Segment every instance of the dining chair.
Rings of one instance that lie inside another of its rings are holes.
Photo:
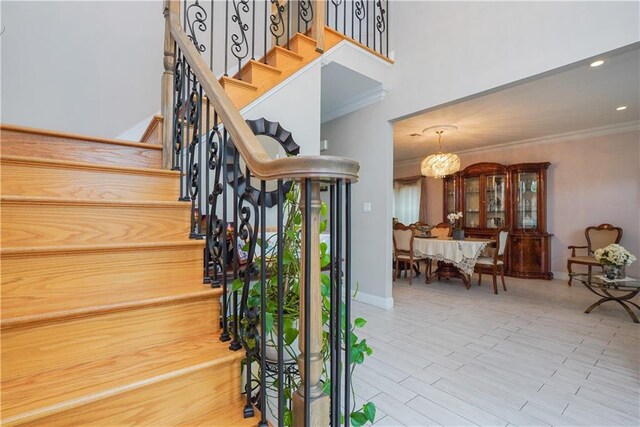
[[[432,237],[433,236],[436,238],[443,238],[450,237],[452,232],[452,228],[450,224],[442,222],[433,227],[430,232]],[[427,275],[430,275],[432,271],[432,265],[434,261],[429,259],[427,262]]]
[[[605,223],[597,226],[590,226],[585,229],[585,234],[587,246],[568,246],[568,249],[571,249],[571,256],[567,261],[567,266],[569,278],[568,285],[571,286],[573,277],[575,273],[572,272],[572,265],[576,264],[588,266],[588,272],[591,276],[592,266],[601,267],[601,264],[597,260],[594,255],[595,250],[605,247],[613,243],[619,243],[621,239],[623,232],[622,228]],[[576,249],[587,249],[587,255],[576,256]]]
[[[394,225],[393,233],[394,253],[394,274],[393,278],[394,282],[399,273],[400,262],[402,262],[409,266],[409,284],[412,285],[413,271],[414,264],[428,259],[425,257],[415,257],[413,249],[413,245],[415,237],[415,228],[410,226],[406,226],[402,224],[398,223]]]
[[[493,277],[493,286],[494,294],[498,294],[497,283],[497,275],[500,274],[503,288],[504,291],[507,291],[504,275],[505,265],[504,255],[506,252],[509,242],[508,236],[510,232],[510,228],[507,227],[499,229],[495,236],[496,246],[492,256],[482,256],[478,258],[474,268],[474,271],[478,273],[478,285],[481,285],[482,272],[487,272],[491,273]]]

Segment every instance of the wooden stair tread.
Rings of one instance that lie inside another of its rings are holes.
[[[156,150],[162,151],[162,147],[154,145],[116,139],[114,138],[106,138],[60,131],[42,129],[10,124],[0,124],[0,132],[11,131],[28,134],[39,135],[49,137],[71,139],[108,144]],[[7,139],[4,135],[2,140],[15,138],[11,136]]]
[[[14,155],[6,155],[2,154],[0,157],[0,162],[20,163],[38,165],[48,165],[52,167],[58,167],[68,169],[80,169],[108,171],[131,174],[137,174],[157,176],[166,176],[180,178],[180,172],[178,171],[141,167],[124,166],[98,163],[43,158]]]
[[[186,340],[178,340],[153,347],[137,353],[114,355],[62,370],[53,369],[47,372],[2,382],[3,402],[3,416],[2,425],[9,425],[36,419],[120,394],[209,368],[225,369],[225,366],[239,361],[244,355],[243,351],[230,351],[227,343],[220,342],[213,333]]]
[[[162,145],[155,145],[61,132],[30,128],[12,125],[0,124],[1,151],[3,155],[13,155],[40,158],[87,162],[135,167],[160,168],[162,163]]]
[[[222,289],[202,289],[203,285],[199,283],[200,290],[165,296],[136,300],[123,301],[115,303],[100,305],[94,305],[86,307],[41,313],[17,317],[5,318],[0,321],[0,329],[5,329],[45,323],[57,322],[126,310],[141,309],[145,307],[163,305],[176,304],[187,301],[220,297],[222,293]]]
[[[95,252],[103,252],[130,251],[142,249],[149,250],[160,249],[170,247],[187,247],[191,246],[204,247],[206,241],[194,239],[185,239],[187,240],[173,241],[147,242],[139,243],[135,242],[131,243],[126,242],[120,243],[93,244],[81,245],[29,246],[6,248],[0,248],[0,256],[5,257],[11,256],[34,255],[41,255],[47,253]]]
[[[248,82],[243,81],[232,77],[224,76],[220,78],[220,82],[225,88],[225,85],[231,85],[235,86],[251,91],[257,91],[258,87]]]
[[[37,205],[60,205],[83,206],[100,206],[123,207],[127,206],[132,207],[150,208],[157,207],[165,207],[188,208],[188,202],[174,201],[158,201],[152,200],[148,201],[130,200],[107,200],[85,199],[78,199],[62,197],[34,196],[10,195],[2,195],[0,198],[0,203],[10,203],[14,204],[21,203]]]

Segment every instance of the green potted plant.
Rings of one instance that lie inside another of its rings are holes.
[[[302,215],[299,208],[300,190],[299,185],[293,185],[282,205],[285,219],[282,247],[283,251],[283,324],[284,360],[291,363],[299,353],[297,341],[299,333],[299,313],[301,262],[300,258],[301,248]],[[278,296],[276,244],[274,235],[265,242],[258,241],[258,245],[265,244],[266,248],[266,329],[262,334],[266,340],[267,350],[266,359],[273,362],[277,361],[277,318]],[[321,275],[322,291],[322,320],[324,325],[322,355],[324,360],[322,378],[326,393],[330,388],[330,381],[328,369],[330,354],[329,338],[330,278],[324,271]],[[362,318],[355,318],[350,329],[350,350],[351,364],[348,368],[352,375],[356,366],[362,364],[373,351],[368,345],[365,339],[358,339],[357,329],[364,327],[367,321]],[[360,409],[352,408],[351,417],[351,426],[358,427],[375,421],[376,407],[372,402],[367,402]],[[300,384],[300,378],[297,376],[284,385],[285,403],[284,426],[292,426],[292,415],[289,409],[292,396]],[[259,279],[251,285],[248,297],[248,307],[260,308],[261,285]],[[321,268],[329,266],[331,260],[326,243],[322,242],[320,246]],[[327,208],[323,202],[321,209],[322,219],[318,233],[325,232]],[[243,284],[240,279],[236,279],[231,289],[235,291],[242,291]],[[344,338],[346,326],[344,320],[344,304],[341,320],[341,333]],[[276,388],[277,384],[275,379],[264,385],[265,390],[270,387]],[[261,376],[258,368],[254,370],[257,379]],[[258,256],[255,263],[259,266],[262,261]],[[352,387],[352,402],[356,401]]]

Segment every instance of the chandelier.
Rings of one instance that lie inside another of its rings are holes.
[[[455,173],[460,170],[460,159],[456,154],[450,153],[443,153],[442,150],[441,140],[442,134],[446,131],[454,131],[458,128],[454,126],[433,126],[423,130],[423,133],[428,133],[433,130],[438,136],[439,152],[429,156],[424,159],[421,164],[421,172],[423,176],[438,178],[443,178],[448,175]]]

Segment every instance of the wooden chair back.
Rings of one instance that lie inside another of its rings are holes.
[[[450,237],[452,233],[452,228],[450,224],[442,222],[438,224],[431,229],[431,235],[440,238]]]
[[[411,226],[407,226],[400,223],[396,223],[393,228],[393,236],[394,250],[396,254],[403,253],[413,253],[413,244],[415,233],[415,228]]]
[[[621,239],[623,232],[622,228],[616,227],[607,223],[596,226],[590,226],[585,229],[585,234],[587,242],[588,252],[589,254],[593,254],[595,250],[605,247],[613,243],[619,243]]]

